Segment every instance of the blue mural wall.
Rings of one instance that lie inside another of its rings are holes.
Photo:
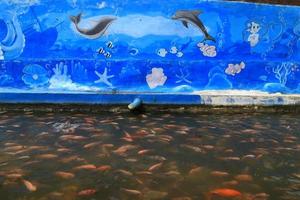
[[[192,0],[172,1],[142,0],[112,0],[108,1],[94,0],[0,0],[0,91],[59,92],[87,91],[100,92],[190,92],[202,90],[222,90],[226,89],[253,90],[288,93],[300,93],[300,7],[293,7],[219,1],[196,1]]]

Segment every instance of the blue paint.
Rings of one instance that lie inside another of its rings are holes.
[[[3,0],[0,4],[0,80],[0,91],[23,91],[19,98],[27,102],[23,97],[28,97],[34,103],[34,95],[25,96],[26,93],[38,93],[43,90],[44,95],[36,96],[39,101],[70,102],[78,102],[66,93],[72,92],[105,93],[133,92],[138,93],[180,93],[189,94],[195,91],[232,89],[237,90],[258,90],[273,93],[300,94],[300,11],[300,7],[262,5],[246,3],[219,1],[199,1],[187,0],[175,2],[150,0],[125,2],[118,0],[103,1],[95,0],[65,0],[23,1],[19,0],[13,1]],[[188,11],[196,17],[197,25],[191,23],[190,14],[186,12],[185,17],[179,19],[175,16],[183,10]],[[44,92],[60,93],[60,101],[44,94]],[[156,97],[148,102],[164,102],[172,99]],[[105,22],[109,17],[117,19],[101,27],[96,25]],[[82,101],[98,102],[103,100],[86,99],[82,97]],[[82,13],[80,21],[72,17]],[[198,17],[196,11],[201,9],[202,13]],[[108,99],[116,103],[115,99]]]
[[[188,95],[166,94],[139,94],[141,95],[133,94],[104,94],[78,93],[72,94],[48,93],[0,93],[0,102],[3,103],[61,103],[61,102],[73,104],[105,104],[112,105],[116,104],[127,105],[137,98],[142,99],[144,104],[165,104],[170,105],[174,104],[187,105],[199,105],[201,102],[201,97],[198,95],[194,95],[186,94]]]

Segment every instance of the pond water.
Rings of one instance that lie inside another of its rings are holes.
[[[210,115],[191,113],[150,113],[138,115],[119,113],[102,113],[96,114],[74,113],[61,113],[3,112],[0,116],[0,199],[11,200],[71,200],[76,199],[111,200],[128,199],[217,200],[237,199],[246,200],[300,200],[300,118],[293,114],[282,115],[278,114],[222,114]]]

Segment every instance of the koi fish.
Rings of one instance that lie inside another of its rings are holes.
[[[229,176],[229,173],[220,171],[215,171],[211,172],[211,175],[215,177],[225,177]]]
[[[251,175],[245,174],[242,174],[235,176],[235,179],[239,181],[248,182],[249,182],[253,181],[253,177]]]
[[[72,173],[59,171],[54,173],[56,174],[55,175],[61,178],[65,179],[69,179],[74,178],[75,175]]]
[[[162,166],[163,163],[162,162],[157,164],[150,166],[152,167],[149,167],[148,171],[154,171],[158,169]]]
[[[94,189],[85,189],[87,190],[83,190],[77,193],[79,194],[76,195],[81,196],[83,197],[84,196],[89,196],[94,195],[97,191]]]
[[[139,196],[143,194],[140,192],[141,191],[129,189],[123,188],[122,187],[122,191],[123,191],[128,194],[132,195],[136,195]]]
[[[211,200],[213,196],[216,196],[228,198],[240,197],[242,195],[241,192],[237,191],[238,190],[223,188],[219,188],[221,189],[216,189],[209,192],[207,196],[207,200]]]
[[[107,171],[111,169],[111,166],[109,165],[105,165],[98,167],[97,170],[100,171]]]
[[[138,155],[143,155],[148,153],[152,150],[146,149],[138,151]]]
[[[82,165],[74,168],[74,170],[79,170],[83,169],[88,170],[93,170],[97,168],[95,165],[91,164],[86,164],[88,165]]]
[[[133,176],[133,173],[130,172],[126,170],[120,169],[115,172],[117,172],[125,176]]]
[[[40,154],[42,155],[38,155],[37,158],[42,159],[53,159],[59,157],[57,155],[53,154]]]
[[[23,180],[23,183],[27,189],[31,192],[33,192],[37,190],[37,187],[29,181],[25,180]]]

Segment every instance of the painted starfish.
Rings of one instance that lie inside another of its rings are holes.
[[[176,76],[179,80],[175,82],[178,83],[185,82],[190,84],[193,82],[187,79],[189,77],[190,73],[186,73],[186,75],[181,68],[180,70],[180,75],[175,74],[177,75]]]
[[[109,86],[110,87],[114,86],[111,84],[113,83],[110,83],[108,79],[112,78],[115,76],[113,75],[108,76],[107,73],[107,69],[106,67],[103,73],[103,74],[98,73],[100,72],[95,71],[95,73],[99,78],[100,79],[94,82],[97,83],[103,83]]]

